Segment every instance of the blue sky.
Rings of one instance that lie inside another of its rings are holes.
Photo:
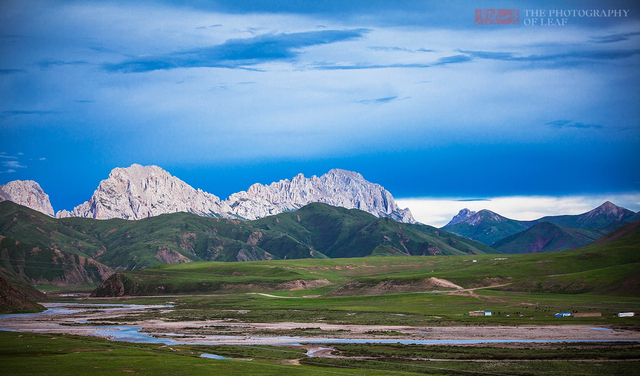
[[[388,189],[396,198],[411,199],[412,211],[423,211],[432,198],[560,197],[625,198],[624,206],[640,211],[640,6],[635,1],[179,1],[4,1],[0,5],[0,185],[15,179],[36,179],[50,196],[55,210],[70,209],[86,200],[111,169],[137,163],[159,165],[188,183],[224,198],[256,182],[268,183],[297,175],[320,175],[332,168],[352,169]],[[627,17],[568,17],[563,26],[525,25],[524,10],[628,10]],[[520,9],[520,25],[473,25],[477,9]]]

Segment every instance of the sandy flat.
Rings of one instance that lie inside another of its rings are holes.
[[[161,338],[171,338],[182,343],[205,344],[283,344],[345,340],[424,341],[617,341],[640,341],[640,332],[592,325],[556,325],[498,326],[402,326],[370,325],[347,325],[323,323],[280,322],[266,323],[252,323],[221,321],[190,321],[172,322],[155,319],[127,322],[128,326],[140,327],[142,332]],[[0,327],[11,330],[41,333],[61,333],[107,337],[116,330],[105,326],[99,327],[86,326],[87,320],[95,319],[106,321],[125,316],[130,317],[142,311],[143,307],[123,307],[116,309],[93,309],[72,313],[67,312],[0,318]],[[295,337],[286,332],[290,330],[297,330]],[[313,332],[309,335],[304,335],[304,331]],[[95,329],[102,329],[98,334]]]

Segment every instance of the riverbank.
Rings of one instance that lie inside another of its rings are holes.
[[[223,320],[191,321],[170,321],[159,319],[135,319],[145,311],[154,310],[159,314],[170,312],[172,308],[166,305],[115,305],[72,303],[43,303],[48,309],[44,313],[0,316],[0,327],[6,330],[25,332],[82,335],[124,340],[155,343],[215,345],[288,345],[304,343],[382,343],[463,345],[468,344],[574,342],[640,341],[640,332],[611,326],[577,325],[472,326],[415,326],[335,324],[319,322],[315,323],[283,322],[244,322]]]

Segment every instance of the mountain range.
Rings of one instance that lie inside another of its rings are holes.
[[[577,215],[548,216],[532,221],[520,221],[507,218],[488,210],[483,210],[476,212],[465,209],[461,210],[443,229],[483,243],[505,253],[531,253],[566,250],[587,245],[600,237],[628,224],[633,222],[640,221],[640,214],[631,211],[617,206],[608,201],[598,207],[585,213]]]
[[[89,285],[100,282],[113,272],[121,269],[136,270],[159,264],[199,261],[243,261],[306,258],[330,258],[361,257],[375,255],[454,255],[496,253],[493,249],[481,243],[461,237],[427,225],[401,223],[388,218],[379,218],[364,211],[331,206],[321,203],[312,203],[294,212],[287,212],[252,221],[206,217],[184,212],[165,214],[134,221],[119,219],[99,220],[88,218],[54,218],[5,200],[0,206],[0,276],[32,284]]]
[[[159,167],[134,164],[127,168],[114,168],[107,179],[101,181],[90,199],[70,211],[62,210],[55,215],[59,218],[78,217],[101,219],[118,218],[136,220],[168,213],[188,212],[203,216],[232,219],[252,220],[284,212],[296,210],[312,202],[320,202],[349,209],[359,209],[380,217],[387,217],[405,223],[417,223],[409,210],[399,208],[392,195],[381,186],[367,181],[358,173],[334,168],[320,177],[314,176],[307,178],[300,174],[290,180],[286,179],[268,185],[254,184],[246,191],[235,193],[224,201],[212,194],[196,189]],[[0,187],[0,201],[9,200],[49,215],[53,217],[53,210],[48,197],[35,181],[15,181]]]
[[[41,212],[50,216],[54,216],[54,211],[50,201],[49,196],[45,193],[37,182],[29,180],[25,181],[21,181],[12,181],[4,185],[0,185],[0,202],[7,200],[30,208],[37,211]]]

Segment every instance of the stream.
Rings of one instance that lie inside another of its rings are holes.
[[[276,336],[269,337],[265,336],[185,335],[178,333],[165,333],[159,334],[159,338],[141,331],[141,327],[129,325],[96,325],[66,326],[56,322],[54,318],[66,323],[87,323],[87,320],[63,316],[92,311],[102,311],[106,313],[125,312],[131,313],[148,309],[170,308],[174,306],[165,305],[105,304],[67,303],[43,303],[48,310],[38,313],[16,314],[6,314],[0,315],[0,330],[7,331],[34,332],[44,333],[48,332],[78,334],[101,337],[114,341],[171,345],[290,345],[315,344],[393,344],[418,345],[461,345],[491,343],[550,343],[573,342],[618,342],[625,341],[640,342],[638,339],[575,339],[571,340],[553,339],[454,339],[437,340],[415,339],[346,338],[315,338]],[[596,330],[605,333],[614,331],[606,328],[586,327],[585,330]],[[214,358],[218,355],[209,354],[206,356]]]

